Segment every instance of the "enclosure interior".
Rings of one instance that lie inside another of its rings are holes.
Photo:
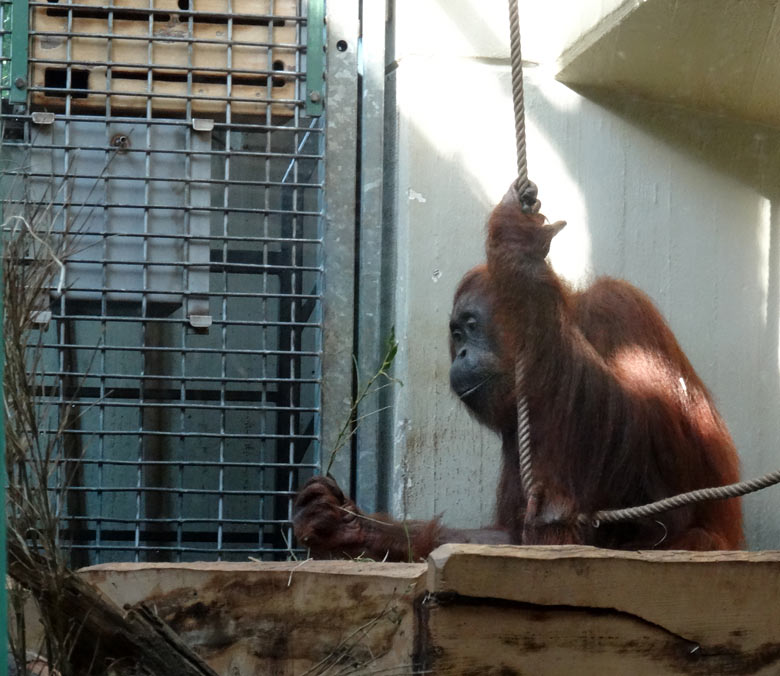
[[[33,374],[47,433],[55,433],[69,410],[59,449],[65,461],[51,480],[53,492],[67,472],[70,485],[62,502],[63,533],[72,545],[75,566],[110,561],[174,561],[286,557],[291,543],[291,501],[302,470],[310,472],[319,462],[322,288],[323,117],[307,114],[304,104],[307,36],[306,0],[52,0],[29,3],[28,81],[24,103],[10,102],[12,60],[18,58],[18,2],[1,2],[3,50],[3,203],[6,237],[26,227],[42,238],[68,243],[64,275],[55,275],[42,298],[29,348],[42,344],[40,367]]]

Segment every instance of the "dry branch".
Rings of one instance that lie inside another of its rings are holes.
[[[135,666],[152,675],[175,674],[179,676],[218,676],[215,672],[196,654],[151,610],[142,604],[136,604],[124,612],[71,571],[61,576],[59,589],[53,591],[47,583],[51,578],[45,573],[49,562],[11,538],[8,543],[8,574],[23,587],[31,590],[39,600],[42,610],[59,614],[63,623],[72,623],[73,645],[70,660],[77,674],[99,672],[116,662]],[[54,607],[46,607],[48,600],[56,594]]]

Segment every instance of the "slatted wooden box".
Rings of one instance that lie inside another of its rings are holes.
[[[105,112],[108,99],[112,115],[124,113],[202,117],[224,119],[229,102],[232,118],[252,118],[266,113],[269,104],[273,115],[288,116],[294,111],[297,41],[295,0],[115,0],[49,0],[48,5],[34,6],[31,16],[32,39],[30,44],[32,103],[34,107],[57,111],[65,108],[68,93],[71,97],[71,112]]]

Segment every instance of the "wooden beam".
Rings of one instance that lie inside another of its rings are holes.
[[[624,674],[656,676],[667,674],[780,674],[780,552],[621,552],[584,547],[488,547],[472,545],[445,545],[430,555],[428,581],[427,631],[420,647],[421,664],[439,674],[496,673],[518,673],[542,676]]]
[[[411,672],[415,626],[414,602],[424,594],[426,564],[385,564],[369,562],[308,560],[298,562],[155,564],[106,564],[84,569],[79,574],[120,605],[141,603],[155,609],[158,615],[219,674],[273,674],[280,676],[351,673],[405,674]]]
[[[780,671],[780,552],[622,552],[584,547],[491,547],[475,545],[446,545],[433,552],[427,564],[388,564],[352,561],[315,561],[276,563],[108,564],[78,572],[118,606],[148,607],[218,673],[272,673],[284,676],[306,673],[349,673],[530,674],[537,676],[596,676],[619,674],[642,676],[777,675]]]

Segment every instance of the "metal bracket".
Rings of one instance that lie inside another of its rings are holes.
[[[191,120],[192,130],[200,132],[209,132],[213,131],[215,125],[213,119],[205,118],[194,118]]]
[[[310,116],[320,116],[323,111],[325,76],[324,33],[325,35],[324,0],[308,0],[307,26],[306,77],[306,114]]]
[[[29,28],[29,7],[28,0],[13,0],[11,8],[11,46],[9,102],[13,104],[26,104],[28,91],[28,50]]]
[[[213,319],[211,315],[202,315],[190,314],[188,318],[189,323],[192,328],[198,330],[207,330],[213,324]]]
[[[44,327],[48,326],[51,321],[52,317],[52,312],[49,310],[38,309],[40,310],[32,310],[30,313],[30,321],[35,325]]]
[[[56,118],[55,113],[49,112],[42,112],[33,112],[31,116],[31,120],[33,124],[40,125],[50,125],[54,124]]]

